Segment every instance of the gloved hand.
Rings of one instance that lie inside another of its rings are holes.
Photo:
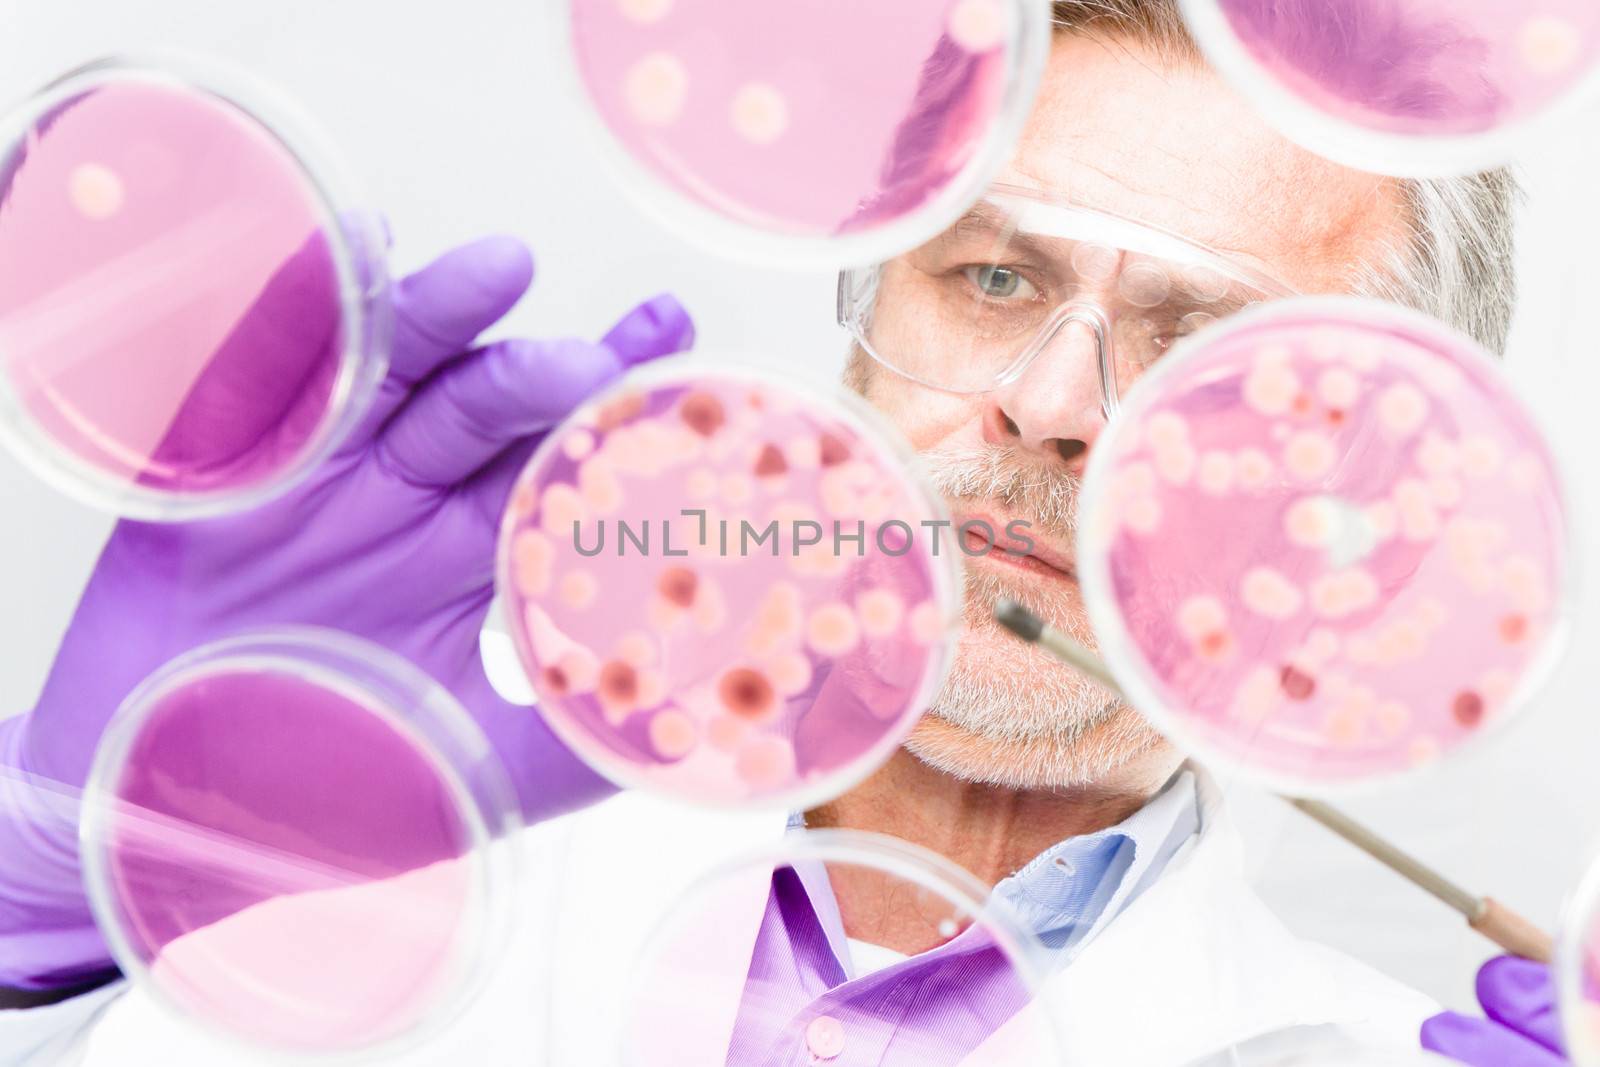
[[[74,789],[83,786],[98,739],[120,702],[143,678],[180,653],[231,634],[277,624],[321,625],[355,634],[403,655],[452,691],[478,722],[509,773],[527,821],[542,819],[597,799],[612,788],[560,745],[535,711],[507,703],[494,692],[480,663],[479,633],[492,599],[497,528],[515,477],[540,436],[588,396],[635,363],[683,350],[693,342],[693,324],[673,297],[660,296],[627,314],[601,342],[513,340],[469,347],[520,299],[533,278],[530,253],[514,239],[492,238],[455,250],[395,287],[396,330],[389,373],[364,419],[321,467],[292,492],[248,513],[175,526],[121,521],[100,557],[37,704],[29,715],[0,725],[0,986],[48,990],[108,970],[110,956],[93,924],[80,882],[74,818],[8,769]]]
[[[1503,956],[1488,961],[1477,976],[1477,996],[1488,1018],[1479,1019],[1446,1012],[1424,1022],[1421,1035],[1423,1047],[1475,1067],[1571,1067],[1564,1050],[1554,989],[1547,966],[1511,956]]]

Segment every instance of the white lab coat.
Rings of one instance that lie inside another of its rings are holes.
[[[1076,959],[1047,983],[1034,1009],[1055,1011],[1073,1067],[1178,1067],[1266,1063],[1282,1049],[1312,1040],[1415,1050],[1421,1021],[1439,1008],[1427,998],[1338,952],[1294,937],[1268,910],[1244,879],[1239,841],[1213,782],[1202,771],[1198,776],[1202,831],[1185,844],[1160,877],[1084,947]],[[499,847],[513,849],[521,868],[518,919],[504,959],[479,1000],[427,1046],[382,1062],[414,1067],[449,1064],[607,1067],[607,1042],[616,1040],[628,963],[675,895],[710,867],[784,833],[784,819],[685,809],[638,795],[627,795],[523,834]],[[171,1016],[141,990],[127,988],[108,1003],[86,1004],[84,1011],[0,1012],[0,1050],[56,1044],[50,1059],[21,1060],[28,1064],[80,1063],[92,1067],[179,1067],[282,1062],[251,1056]],[[738,1001],[737,982],[731,988],[701,990],[703,1047],[682,1050],[682,1067],[720,1067]],[[705,949],[747,959],[765,903],[765,884],[753,879],[748,896],[726,907],[723,942]],[[971,1067],[1038,1067],[1031,1048],[1007,1050],[1025,1023],[1013,1019],[966,1060]],[[77,1044],[70,1058],[59,1050]]]

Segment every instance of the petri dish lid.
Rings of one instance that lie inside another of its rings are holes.
[[[389,330],[382,236],[375,219],[355,214],[344,182],[299,118],[260,86],[186,58],[99,61],[65,76],[0,118],[0,438],[55,488],[106,511],[142,519],[176,521],[242,510],[288,488],[326,453],[384,375]]]
[[[173,661],[146,680],[121,706],[97,752],[85,793],[80,831],[86,883],[94,915],[122,971],[180,1017],[248,1045],[330,1059],[396,1053],[428,1040],[476,995],[504,944],[515,873],[509,851],[488,846],[516,826],[511,785],[475,724],[447,692],[393,654],[346,635],[308,628],[266,631],[205,646]]]
[[[1476,742],[1524,708],[1563,648],[1573,583],[1567,507],[1555,460],[1537,425],[1489,356],[1473,342],[1422,315],[1389,304],[1345,298],[1310,298],[1263,305],[1207,332],[1143,378],[1097,448],[1087,473],[1079,558],[1086,605],[1101,651],[1133,703],[1169,736],[1216,764],[1276,789],[1321,795],[1402,775]]]
[[[1049,956],[1013,908],[967,873],[936,854],[883,835],[841,830],[798,831],[709,872],[661,910],[624,985],[614,1061],[620,1067],[664,1067],[686,1063],[818,1064],[858,1062],[851,1049],[866,1046],[930,1067],[1018,1067],[1069,1062],[1058,1018],[1038,993],[1049,973]],[[838,899],[845,894],[874,903],[853,913],[848,935]],[[906,1011],[904,977],[912,968],[920,1009]]]
[[[1595,1067],[1600,1064],[1600,862],[1596,862],[1589,870],[1565,906],[1553,970],[1557,987],[1559,1010],[1568,1053],[1577,1067]]]
[[[976,200],[1010,150],[1030,111],[1050,42],[1049,4],[1040,0],[881,0],[870,5],[732,0],[559,0],[556,30],[581,98],[590,104],[604,153],[627,189],[661,220],[695,243],[734,257],[782,266],[835,268],[881,261],[933,238]]]
[[[1600,8],[1588,0],[1541,0],[1527,5],[1494,0],[1324,0],[1286,4],[1263,0],[1182,0],[1185,16],[1209,60],[1288,137],[1332,159],[1361,169],[1404,177],[1438,177],[1480,171],[1508,162],[1531,137],[1580,112],[1600,92]]]
[[[547,436],[520,476],[502,525],[498,579],[514,644],[547,723],[578,755],[615,782],[702,804],[791,809],[834,797],[865,777],[893,753],[938,692],[959,626],[960,589],[955,548],[941,500],[913,471],[910,450],[864,402],[842,390],[819,390],[748,368],[677,358],[635,370]]]

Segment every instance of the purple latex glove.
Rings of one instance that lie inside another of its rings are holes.
[[[479,655],[479,633],[492,599],[497,526],[516,475],[542,433],[632,364],[683,350],[693,342],[693,324],[675,299],[663,295],[631,311],[601,342],[517,340],[471,346],[521,298],[533,279],[531,255],[513,238],[490,238],[453,251],[395,287],[396,328],[389,373],[366,416],[326,462],[291,493],[244,515],[179,525],[119,522],[101,556],[33,712],[0,725],[0,986],[35,990],[67,986],[109,968],[109,955],[92,921],[79,879],[75,821],[6,769],[80,789],[102,730],[126,694],[155,669],[182,652],[231,634],[277,624],[319,625],[346,631],[400,653],[450,689],[478,722],[509,773],[527,821],[538,820],[598,799],[612,788],[560,744],[536,713],[500,699],[486,677]]]
[[[1488,1018],[1479,1019],[1446,1012],[1424,1022],[1421,1036],[1423,1047],[1475,1067],[1571,1067],[1564,1050],[1554,988],[1547,965],[1504,955],[1491,960],[1482,967],[1477,978],[1477,996]]]

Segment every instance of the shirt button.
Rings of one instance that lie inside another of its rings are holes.
[[[806,1040],[809,1051],[820,1060],[832,1060],[841,1054],[844,1049],[845,1039],[844,1028],[838,1020],[829,1016],[818,1016],[808,1026],[806,1032]]]

